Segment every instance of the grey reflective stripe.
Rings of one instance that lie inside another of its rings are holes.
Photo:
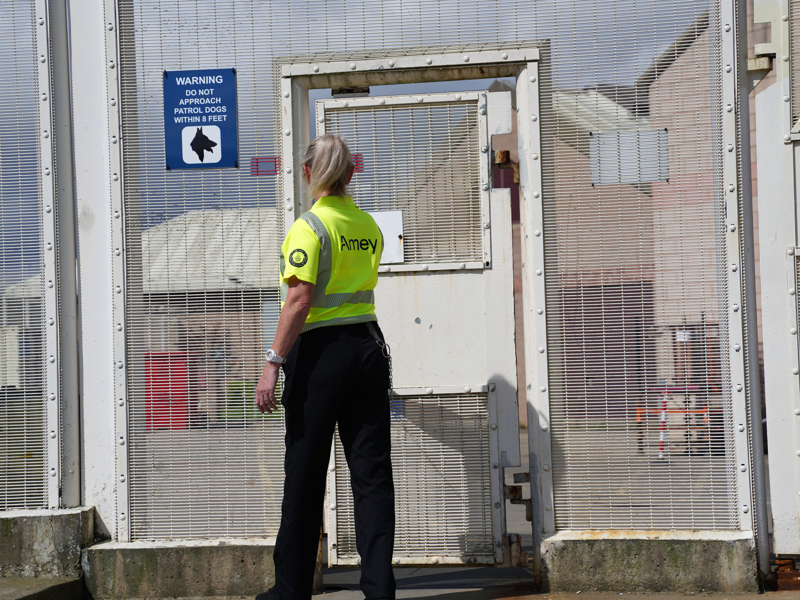
[[[322,321],[307,323],[302,327],[301,334],[311,330],[334,325],[345,325],[372,322],[377,322],[377,317],[373,314],[369,314],[365,315],[361,315],[348,317],[340,317]]]
[[[328,231],[319,217],[310,211],[302,215],[301,219],[307,223],[320,240],[320,249],[317,279],[311,305],[312,308],[334,308],[349,304],[359,304],[363,303],[374,304],[374,290],[363,290],[350,293],[342,293],[326,294],[325,292],[332,276],[332,245]],[[282,284],[282,300],[286,301],[283,288],[286,284]],[[282,273],[284,263],[282,261]]]
[[[280,258],[280,273],[281,277],[280,292],[280,302],[285,303],[288,292],[288,285],[283,282],[283,277],[285,270],[285,259],[282,252]]]

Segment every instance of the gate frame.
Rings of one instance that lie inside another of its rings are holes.
[[[517,116],[520,156],[520,199],[521,215],[526,214],[523,207],[530,198],[538,207],[537,232],[542,230],[542,183],[540,149],[538,62],[541,58],[539,48],[534,46],[445,53],[433,51],[412,54],[408,51],[399,55],[325,62],[303,57],[277,59],[280,83],[279,132],[283,134],[282,153],[282,188],[287,221],[291,221],[311,207],[301,178],[292,176],[293,171],[301,172],[303,154],[310,140],[308,90],[323,88],[363,88],[373,85],[402,84],[508,77],[516,77]],[[518,426],[511,432],[507,419],[498,418],[498,430],[489,432],[493,447],[498,448],[510,436],[519,453]],[[541,561],[539,555],[541,516],[534,509],[532,526],[534,541],[533,568],[537,581],[541,581]],[[526,381],[547,381],[547,361],[527,360],[526,365]],[[545,497],[552,497],[552,480],[546,477],[539,482],[532,476],[530,480],[532,504],[541,508],[542,502],[536,499],[543,485]],[[530,447],[530,455],[550,454],[550,441],[548,429],[544,424],[542,433]],[[505,521],[505,500],[493,494],[493,531],[498,520]],[[539,234],[534,248],[539,254],[537,273],[542,274],[544,267],[543,241]],[[546,321],[543,311],[535,326],[539,339],[546,339]],[[542,422],[549,423],[549,411],[546,401],[534,407],[536,411],[544,410]],[[530,319],[525,319],[526,356],[534,339],[528,332]],[[502,543],[496,540],[495,561],[502,562]],[[538,298],[544,303],[544,277],[539,277]],[[526,260],[523,252],[523,276],[536,263],[532,260]],[[480,193],[488,194],[488,188]]]

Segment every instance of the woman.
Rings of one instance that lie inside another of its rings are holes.
[[[282,309],[274,342],[256,390],[256,402],[261,413],[277,409],[275,389],[281,363],[286,377],[281,402],[285,406],[286,431],[285,478],[281,523],[274,553],[276,585],[256,600],[307,600],[311,595],[332,437],[336,423],[351,475],[358,549],[362,564],[361,589],[367,599],[395,598],[395,583],[391,566],[394,537],[394,492],[390,454],[389,364],[383,352],[384,339],[377,325],[373,295],[383,244],[382,234],[372,217],[359,209],[345,192],[355,169],[348,147],[340,137],[326,134],[312,141],[303,160],[303,175],[316,201],[313,207],[292,225],[281,248],[281,285]]]

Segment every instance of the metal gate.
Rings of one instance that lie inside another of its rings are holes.
[[[393,351],[392,451],[396,486],[397,526],[394,559],[396,564],[491,563],[503,561],[502,543],[505,527],[502,467],[519,464],[516,393],[509,191],[490,189],[491,134],[511,133],[510,93],[472,93],[337,99],[317,102],[318,131],[343,135],[356,155],[357,171],[350,189],[360,208],[374,213],[382,227],[388,248],[400,246],[393,258],[385,253],[376,294],[377,315]],[[343,452],[337,438],[329,472],[327,524],[330,564],[358,564],[349,476]]]

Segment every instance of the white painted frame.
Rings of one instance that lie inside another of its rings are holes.
[[[489,92],[446,93],[434,94],[336,99],[321,99],[316,101],[316,114],[318,131],[320,135],[326,134],[326,111],[349,108],[353,109],[380,106],[410,106],[442,104],[460,102],[476,104],[478,108],[480,161],[479,165],[481,214],[483,227],[482,234],[483,261],[469,261],[454,263],[400,264],[384,265],[379,268],[379,273],[459,270],[480,270],[491,267],[491,227],[489,182],[491,178],[490,167],[488,121],[487,113],[488,105],[487,96]]]

